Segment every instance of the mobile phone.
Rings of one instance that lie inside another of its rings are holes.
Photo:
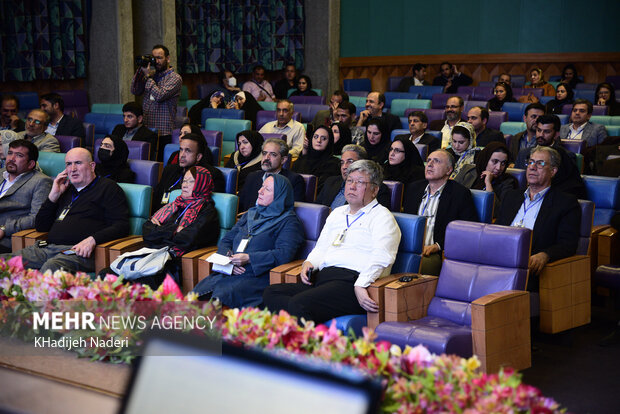
[[[62,254],[67,255],[74,255],[76,254],[75,251],[69,249],[69,250],[62,251]]]
[[[407,276],[403,276],[398,279],[400,282],[404,282],[405,283],[410,282],[415,279],[417,279],[420,277],[417,275],[405,275]]]

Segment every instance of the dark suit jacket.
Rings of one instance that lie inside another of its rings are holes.
[[[415,82],[413,76],[409,77],[406,77],[401,80],[397,88],[398,93],[399,92],[408,92],[411,86],[415,86]],[[425,80],[421,81],[425,87],[426,86],[430,84]]]
[[[334,200],[334,199],[339,192],[343,182],[342,175],[327,178],[320,193],[315,200],[315,203],[324,205],[329,207]],[[391,196],[389,188],[384,184],[382,183],[380,187],[376,198],[380,204],[389,209],[391,208]]]
[[[446,119],[444,118],[445,119],[431,121],[428,126],[428,129],[432,131],[441,131],[445,125]]]
[[[250,208],[256,204],[258,190],[262,187],[264,171],[261,170],[250,173],[247,177],[243,188],[239,195],[239,212],[247,211]],[[305,197],[305,183],[302,177],[298,174],[292,171],[285,169],[281,169],[280,174],[289,179],[293,188],[295,201],[304,201]]]
[[[478,221],[477,211],[470,190],[462,185],[452,180],[448,180],[441,194],[439,203],[437,209],[433,236],[435,241],[443,249],[445,246],[445,234],[447,226],[451,221],[455,220]],[[417,215],[428,181],[426,180],[420,180],[408,185],[405,192],[403,210],[405,213]]]
[[[484,147],[491,142],[499,142],[505,144],[506,142],[503,134],[499,131],[489,128],[485,128],[476,138],[476,145],[479,147]]]
[[[557,190],[552,186],[542,202],[533,230],[532,243],[532,254],[543,252],[548,254],[551,262],[574,255],[578,245],[581,216],[581,210],[575,196]],[[506,195],[500,209],[496,224],[505,225],[510,225],[524,201],[524,192],[519,190],[513,190]]]
[[[391,133],[395,129],[402,129],[402,124],[399,117],[388,112],[384,112],[380,118],[388,129],[388,132]],[[364,122],[364,126],[367,126],[369,121],[370,121],[371,117],[370,117]]]
[[[157,134],[148,128],[143,125],[138,128],[138,129],[132,138],[133,141],[141,141],[150,143],[150,151],[151,155],[150,159],[153,160],[155,159],[155,152],[157,148]],[[127,132],[127,128],[122,124],[118,124],[113,128],[112,134],[122,138],[125,134]]]
[[[66,136],[75,136],[80,137],[83,141],[85,138],[85,130],[82,122],[78,119],[74,118],[70,115],[65,114],[60,121],[55,135]]]
[[[436,150],[440,148],[441,144],[441,140],[430,134],[424,133],[420,139],[419,144],[423,144],[428,146],[428,154],[429,154]],[[411,135],[404,134],[398,135],[394,138],[402,138],[411,140]]]
[[[444,90],[444,93],[457,93],[459,86],[466,86],[471,85],[473,81],[472,78],[462,73],[460,75],[456,76],[452,79],[452,82],[450,87]],[[438,76],[433,79],[433,86],[445,86],[449,80],[441,75]]]

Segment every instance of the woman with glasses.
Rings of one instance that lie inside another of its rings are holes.
[[[308,174],[315,175],[318,181],[317,194],[320,193],[327,178],[340,175],[340,162],[333,154],[334,139],[332,130],[326,126],[320,126],[315,130],[311,141],[311,145],[305,144],[302,154],[292,166],[292,171],[301,174]]]
[[[397,181],[402,182],[405,186],[409,183],[420,179],[424,179],[424,164],[420,155],[415,145],[407,137],[397,137],[391,144],[387,158],[382,165],[384,172],[384,180],[389,181]]]
[[[515,102],[512,89],[510,85],[503,82],[496,82],[494,89],[494,97],[488,101],[488,109],[491,111],[501,111],[502,107],[505,102]]]

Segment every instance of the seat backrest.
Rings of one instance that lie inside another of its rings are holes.
[[[474,86],[460,86],[457,88],[457,92],[461,94],[473,95],[475,88]]]
[[[597,124],[606,125],[613,125],[613,122],[614,118],[616,118],[620,119],[620,117],[615,117],[610,116],[606,115],[594,115],[590,117],[590,122]]]
[[[527,104],[516,102],[507,102],[503,104],[502,109],[503,111],[507,112],[508,116],[508,121],[515,122],[521,122],[523,119],[524,111]]]
[[[26,117],[29,111],[33,109],[37,109],[40,107],[39,98],[37,92],[12,92],[13,95],[16,96],[19,102],[19,109],[18,116],[22,119]]]
[[[484,223],[491,223],[493,218],[494,198],[494,193],[481,190],[476,190],[472,189],[471,191],[473,199],[477,212],[479,222]]]
[[[574,90],[574,98],[577,99],[585,99],[593,103],[595,102],[595,90]]]
[[[316,244],[326,220],[330,212],[330,208],[323,205],[300,202],[295,202],[295,211],[303,227],[305,236],[305,240],[297,254],[296,258],[301,259],[301,258],[305,259]]]
[[[221,148],[223,139],[223,135],[221,131],[213,131],[201,129],[203,135],[207,144],[207,146],[211,147],[213,146]],[[172,136],[171,143],[175,144],[179,144],[180,129],[174,129],[172,132]]]
[[[206,84],[200,84],[196,85],[197,92],[197,96],[201,99],[205,98],[209,92],[213,91],[217,89],[222,89],[222,86],[218,83],[208,83]]]
[[[225,192],[229,194],[237,194],[238,176],[238,170],[235,168],[228,168],[222,167],[216,166],[222,173],[224,177],[225,181]]]
[[[608,115],[609,108],[608,106],[598,105],[593,105],[593,110],[592,114],[598,116]]]
[[[414,144],[418,150],[423,162],[426,162],[426,160],[428,156],[428,145],[424,144],[422,144],[416,143],[418,144]]]
[[[403,128],[399,129],[394,129],[390,134],[390,138],[392,142],[394,140],[396,136],[405,134],[406,135],[410,135],[410,131],[408,129]]]
[[[424,238],[426,222],[427,217],[402,213],[393,213],[401,232],[401,238],[396,258],[391,270],[391,274],[409,272],[418,273],[421,259],[421,254],[424,243]]]
[[[218,241],[235,225],[238,208],[238,196],[234,195],[235,194],[212,192],[212,198],[215,204],[215,207],[218,213],[218,218],[220,226],[220,236]]]
[[[471,302],[485,295],[506,290],[524,290],[527,282],[531,240],[531,231],[526,228],[503,226],[462,221],[451,221],[447,227],[445,240],[444,257],[435,295],[428,309],[428,315],[444,318],[461,325],[471,326]]]
[[[221,131],[223,135],[222,156],[232,153],[235,149],[237,132],[238,133],[242,131],[251,129],[251,121],[247,120],[211,118],[208,118],[205,124],[205,129],[210,130]]]
[[[595,207],[593,202],[588,200],[578,200],[581,210],[581,216],[580,231],[578,245],[576,255],[588,255],[589,251],[594,214]]]
[[[561,139],[561,144],[563,148],[567,150],[576,154],[580,153],[582,154],[585,148],[586,141],[581,140],[577,140]]]
[[[419,98],[419,94],[415,93],[405,92],[385,92],[385,101],[386,99],[385,106],[387,108],[391,108],[392,101],[395,99],[417,99]]]
[[[355,79],[343,79],[343,87],[346,92],[350,90],[355,91],[364,91],[371,92],[371,80],[368,78],[357,78]]]
[[[161,162],[135,159],[128,159],[128,164],[131,170],[136,174],[135,183],[155,187],[159,181],[163,167]]]
[[[94,134],[95,128],[94,124],[85,122],[83,122],[83,124],[85,131],[85,138],[84,147],[90,149],[94,146]]]
[[[205,125],[207,119],[211,118],[232,119],[244,119],[245,114],[244,110],[231,109],[213,108],[204,108],[201,113],[201,125]]]
[[[81,138],[74,136],[69,136],[57,135],[55,136],[59,143],[61,153],[67,153],[70,149],[81,146]]]
[[[89,110],[87,94],[85,90],[79,89],[74,90],[58,90],[54,91],[62,97],[64,104],[64,112],[68,114],[70,113],[74,113],[78,119],[82,120],[84,116]]]
[[[594,217],[594,225],[605,225],[610,223],[611,218],[620,208],[620,178],[584,175],[583,179],[586,189],[588,199],[594,202],[595,206]]]
[[[400,212],[402,207],[403,194],[404,190],[404,186],[402,182],[396,181],[382,181],[387,186],[390,191],[390,210],[393,212]]]
[[[420,108],[424,109],[431,108],[431,101],[426,99],[393,99],[390,112],[394,115],[400,117],[405,116],[405,110],[409,108]]]
[[[408,89],[410,93],[418,93],[421,99],[427,100],[431,100],[433,95],[443,92],[443,86],[412,86]]]
[[[486,108],[487,104],[487,101],[481,100],[471,100],[466,101],[464,104],[463,116],[465,120],[467,119],[467,115],[470,109],[474,107],[479,106],[485,108]],[[465,87],[466,88],[470,88],[474,89],[474,87]],[[459,87],[459,91],[462,87]]]
[[[493,90],[495,85],[486,86],[482,84],[485,82],[480,82],[480,84],[476,87],[472,96],[472,100],[483,101],[487,102],[494,97]]]
[[[515,135],[525,130],[527,125],[523,122],[514,122],[508,121],[510,122],[505,122],[501,123],[500,127],[500,131],[504,134]]]
[[[517,179],[519,186],[520,189],[525,188],[526,184],[526,170],[522,169],[512,168],[507,168],[505,172],[509,174],[512,176],[516,179]]]
[[[276,110],[264,110],[262,111],[258,111],[256,117],[256,130],[260,130],[266,123],[276,120]],[[301,123],[302,118],[300,112],[294,111],[292,120],[293,119]]]
[[[150,152],[150,143],[142,141],[125,141],[129,152],[128,159],[143,160],[148,160]],[[98,151],[102,143],[103,139],[96,139],[94,149],[93,151],[94,155],[94,160],[96,163],[100,163],[98,156]]]
[[[90,112],[85,115],[84,121],[95,125],[94,136],[95,139],[99,138],[103,138],[107,134],[111,133],[115,126],[123,123],[123,117],[122,113],[120,114],[96,113]]]
[[[429,126],[432,121],[444,119],[445,111],[444,109],[425,109],[424,112],[428,119],[428,124]]]
[[[498,111],[496,112],[494,111],[489,113],[489,118],[487,123],[487,127],[492,129],[499,130],[502,123],[507,121],[508,119],[508,115],[506,112],[502,111]]]
[[[397,91],[398,87],[400,83],[405,77],[388,77],[387,91]]]
[[[324,110],[328,110],[330,106],[319,104],[294,104],[294,111],[300,114],[302,123],[309,123],[313,121],[314,117],[318,111]]]
[[[131,235],[142,235],[142,226],[145,221],[149,219],[150,215],[152,191],[152,186],[137,184],[119,183],[118,185],[123,189],[127,200],[129,212],[130,232]]]
[[[315,175],[307,174],[300,174],[304,181],[305,185],[305,198],[304,198],[306,202],[311,203],[315,200],[317,193],[318,180]]]
[[[43,173],[50,177],[54,178],[62,171],[66,169],[65,162],[65,155],[67,154],[61,153],[43,152],[39,152],[38,164],[41,169]]]
[[[325,105],[325,97],[321,96],[291,96],[288,98],[295,106],[299,104],[308,104],[321,105]]]
[[[470,95],[461,93],[452,94],[440,93],[438,94],[434,94],[432,98],[432,103],[431,108],[436,109],[444,109],[448,99],[455,96],[459,96],[465,101],[469,100]]]
[[[93,103],[91,109],[92,113],[115,114],[122,114],[122,110],[123,104],[107,103]]]

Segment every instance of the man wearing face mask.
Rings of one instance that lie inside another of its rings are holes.
[[[228,70],[223,70],[218,75],[219,84],[208,90],[206,92],[202,97],[202,99],[191,108],[188,115],[192,124],[200,126],[202,121],[201,117],[202,109],[212,107],[213,95],[217,93],[222,93],[223,96],[219,95],[223,107],[230,108],[236,94],[242,90],[237,87],[237,80],[232,72]]]

